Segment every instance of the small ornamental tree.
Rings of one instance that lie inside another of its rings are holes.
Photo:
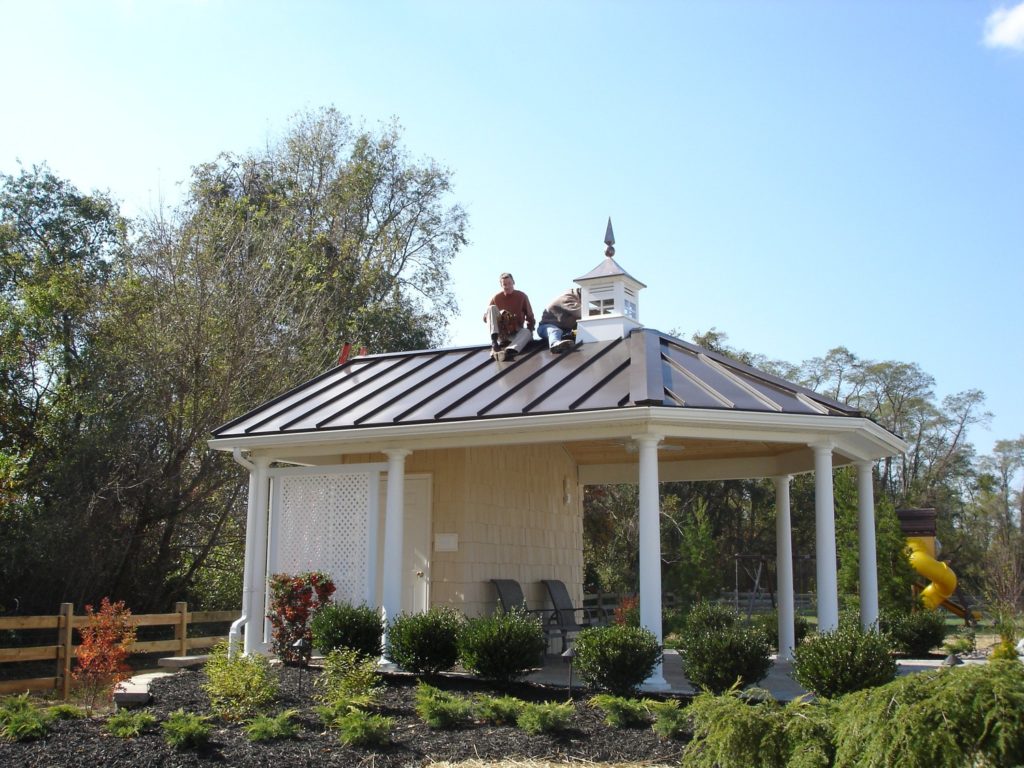
[[[275,574],[269,580],[271,596],[270,610],[266,616],[272,624],[273,651],[285,664],[308,663],[308,655],[312,648],[310,621],[312,617],[320,608],[328,603],[336,588],[330,576],[322,572],[305,572],[297,575]],[[305,653],[300,653],[294,646],[301,638],[307,641]]]
[[[118,683],[130,677],[131,669],[126,661],[136,637],[136,629],[129,610],[123,600],[112,604],[108,597],[102,597],[99,611],[95,612],[92,605],[84,606],[89,624],[80,630],[81,642],[77,650],[77,666],[72,673],[78,698],[92,710],[101,696],[108,699],[112,697]]]

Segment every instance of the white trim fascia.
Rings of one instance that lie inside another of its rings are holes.
[[[362,474],[368,472],[386,473],[388,466],[386,462],[373,462],[371,463],[349,464],[336,464],[313,466],[305,466],[273,467],[268,469],[268,474],[271,478],[280,477],[289,477],[307,475],[320,475],[329,474],[333,475],[348,474]]]
[[[699,460],[659,461],[659,481],[664,482],[739,480],[802,474],[814,471],[813,452],[809,449],[800,449],[777,456]],[[638,470],[636,463],[615,463],[617,464],[585,465],[579,467],[580,482],[585,485],[595,485],[621,483],[637,484]],[[855,462],[835,452],[832,464],[837,467],[851,465]]]
[[[207,445],[216,450],[232,451],[236,447],[253,455],[281,453],[288,456],[324,455],[326,446],[339,453],[372,452],[398,447],[414,450],[506,444],[582,441],[593,439],[612,439],[653,430],[666,437],[805,444],[831,440],[840,452],[854,459],[876,459],[905,452],[907,445],[903,440],[866,418],[698,409],[689,409],[649,406],[571,413],[563,413],[448,422],[211,439]]]

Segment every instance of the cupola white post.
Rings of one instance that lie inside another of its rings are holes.
[[[606,247],[604,260],[600,265],[575,281],[581,288],[581,317],[577,325],[577,337],[580,342],[607,341],[626,337],[633,329],[643,327],[639,321],[639,292],[646,286],[623,270],[614,260],[614,235],[609,217],[605,238]]]
[[[816,581],[818,609],[818,632],[829,632],[837,629],[839,616],[834,509],[834,494],[832,452],[834,446],[830,443],[820,443],[809,446],[813,449],[815,470],[815,501]]]

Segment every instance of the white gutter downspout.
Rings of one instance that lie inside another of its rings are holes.
[[[233,459],[249,471],[249,485],[247,507],[246,536],[241,616],[231,624],[229,631],[228,647],[229,657],[233,658],[237,655],[242,627],[248,623],[251,598],[253,575],[256,529],[256,516],[257,478],[256,465],[242,457],[241,448],[235,447],[233,451]]]

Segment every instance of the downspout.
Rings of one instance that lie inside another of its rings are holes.
[[[243,577],[243,590],[241,616],[230,625],[228,643],[229,657],[234,657],[237,653],[240,641],[242,627],[247,624],[249,603],[252,581],[252,570],[254,563],[250,562],[250,554],[255,547],[256,499],[256,480],[255,475],[256,465],[242,457],[241,448],[233,447],[233,459],[249,472],[249,487],[247,511],[245,557]]]

